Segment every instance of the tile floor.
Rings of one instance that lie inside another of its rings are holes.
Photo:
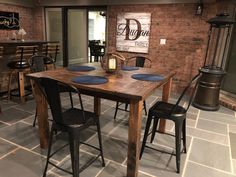
[[[236,177],[236,113],[222,106],[218,112],[206,112],[190,107],[187,118],[187,140],[188,150],[187,154],[182,154],[181,159],[181,173],[177,174],[175,170],[175,156],[151,150],[152,149],[145,149],[143,157],[140,161],[139,177]],[[41,149],[39,146],[38,134],[37,127],[32,127],[35,110],[35,101],[31,98],[25,104],[21,104],[3,99],[1,99],[0,104],[2,108],[2,112],[0,116],[0,177],[39,177],[42,175],[45,163],[46,151]],[[117,120],[113,120],[115,102],[107,100],[102,100],[102,105],[101,124],[104,152],[106,163],[106,167],[101,167],[100,158],[96,161],[88,168],[81,173],[81,177],[123,177],[126,173],[127,138],[128,114],[123,112],[118,112]],[[174,138],[163,134],[157,134],[154,142],[152,146],[172,152],[174,145]],[[70,159],[68,147],[53,157],[54,161],[64,167],[70,169]],[[84,141],[91,143],[97,143],[97,137],[93,127],[83,133],[82,137]],[[82,145],[81,148],[81,164],[94,157],[94,151]],[[63,177],[69,175],[55,169],[50,165],[48,175],[50,177]],[[88,111],[93,109],[93,98],[84,95],[83,97],[85,107]],[[67,136],[60,133],[54,138],[58,140],[54,143],[54,148],[64,144]],[[146,100],[149,106],[158,99],[159,93],[158,91]],[[64,93],[63,98],[63,106],[66,107],[70,106],[68,97]],[[172,122],[167,122],[167,132],[173,133],[174,129]],[[145,126],[146,116],[143,115],[142,135]]]

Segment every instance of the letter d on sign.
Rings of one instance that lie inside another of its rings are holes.
[[[139,21],[135,19],[130,19],[129,18],[125,19],[126,21],[126,31],[125,40],[135,40],[139,38],[141,33],[141,25]],[[133,37],[135,38],[130,39],[130,22],[131,20],[135,21],[137,25],[137,31],[136,36]]]

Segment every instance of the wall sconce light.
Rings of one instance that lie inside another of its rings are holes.
[[[202,15],[203,11],[203,4],[201,0],[200,0],[196,7],[196,10],[195,15]]]

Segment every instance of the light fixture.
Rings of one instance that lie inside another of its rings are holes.
[[[203,4],[201,0],[199,0],[198,5],[197,3],[195,15],[202,15],[203,11]]]

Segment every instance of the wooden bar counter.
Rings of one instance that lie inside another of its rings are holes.
[[[43,44],[52,43],[58,43],[58,41],[53,41],[35,40],[27,40],[23,41],[19,40],[7,40],[3,41],[0,41],[0,47],[4,48],[0,57],[0,93],[6,92],[7,90],[8,79],[9,69],[7,66],[8,63],[15,58],[15,57],[17,46],[34,46],[32,45],[38,46],[38,51],[42,50]]]

